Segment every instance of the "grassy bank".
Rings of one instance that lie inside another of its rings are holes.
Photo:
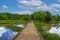
[[[38,21],[34,21],[34,23],[36,26],[38,30],[41,34],[44,39],[45,40],[60,40],[60,37],[56,34],[52,34],[45,32],[51,28],[51,25],[50,27],[51,24],[47,24],[43,22]]]
[[[15,31],[18,31],[22,29],[23,28],[20,28],[13,25],[19,24],[23,24],[25,26],[27,23],[27,21],[23,20],[0,20],[0,26],[5,26],[7,28],[11,29]]]
[[[14,24],[17,23],[15,24],[20,23],[26,24],[28,22],[24,20],[0,20],[1,25],[2,24],[7,24],[5,23],[12,24],[10,23]]]

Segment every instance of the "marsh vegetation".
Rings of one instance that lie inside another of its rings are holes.
[[[60,26],[58,26],[56,25],[58,25],[60,22],[60,15],[56,14],[57,15],[51,15],[53,14],[48,11],[37,11],[39,12],[35,12],[29,15],[30,14],[25,14],[21,15],[17,14],[5,13],[0,13],[0,26],[5,26],[5,27],[14,31],[19,31],[23,28],[21,28],[13,25],[22,24],[25,26],[28,22],[28,21],[33,20],[35,25],[36,26],[38,30],[41,34],[44,39],[45,40],[60,40],[60,36],[54,33],[50,33],[46,31],[49,31],[52,27],[56,27],[57,26],[57,27],[58,29]],[[59,30],[60,30],[60,29],[59,29]]]

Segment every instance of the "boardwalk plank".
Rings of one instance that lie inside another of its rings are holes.
[[[41,38],[38,33],[36,28],[33,22],[30,23],[30,21],[23,30],[16,38],[15,40],[41,40]]]

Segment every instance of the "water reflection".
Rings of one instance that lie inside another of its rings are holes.
[[[51,27],[51,29],[47,32],[55,34],[60,35],[60,22],[57,26],[53,27]]]
[[[13,26],[21,27],[19,28],[24,28],[24,25],[22,24],[16,24]]]
[[[18,32],[13,31],[4,27],[0,27],[0,40],[12,40],[12,38],[16,35],[17,35]]]
[[[1,34],[5,32],[9,29],[6,29],[6,28],[2,26],[1,28],[0,26],[0,37],[3,35]]]

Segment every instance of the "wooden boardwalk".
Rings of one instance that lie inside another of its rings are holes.
[[[14,39],[17,40],[41,40],[41,38],[38,32],[37,31],[37,30],[33,22],[33,20],[31,23],[29,22],[19,35]]]

